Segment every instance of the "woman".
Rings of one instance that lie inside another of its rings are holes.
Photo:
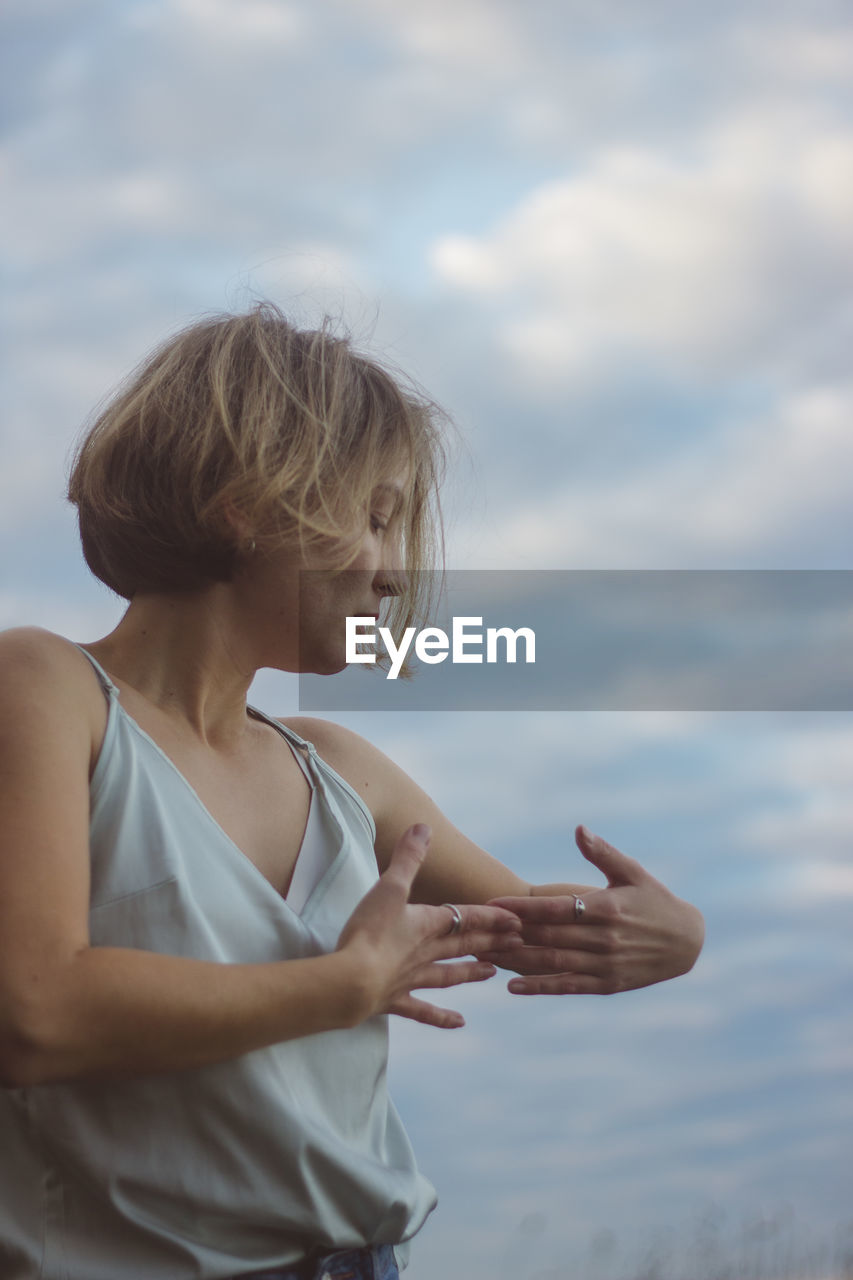
[[[702,943],[701,916],[618,852],[579,828],[578,847],[607,877],[609,887],[529,886],[465,838],[398,767],[355,734],[324,721],[274,721],[246,706],[247,690],[260,667],[327,673],[343,668],[344,618],[387,612],[398,630],[416,613],[419,570],[431,564],[441,446],[436,407],[326,332],[298,332],[272,306],[190,327],[151,356],[101,414],[78,451],[70,482],[87,563],[130,606],[113,634],[83,647],[33,628],[0,636],[0,817],[6,837],[0,868],[0,1054],[3,1143],[0,1159],[0,1272],[5,1280],[171,1280],[231,1277],[396,1276],[396,1261],[435,1203],[385,1089],[388,1013],[451,1029],[463,1018],[412,993],[491,977],[496,963],[517,970],[514,992],[610,992],[659,981],[689,970]]]

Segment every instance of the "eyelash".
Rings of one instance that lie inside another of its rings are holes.
[[[374,531],[385,531],[388,526],[385,522],[384,524],[381,519],[374,515],[371,518],[371,526]]]

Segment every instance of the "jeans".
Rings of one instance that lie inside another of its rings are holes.
[[[369,1247],[317,1255],[292,1266],[270,1269],[244,1274],[232,1280],[400,1280],[392,1246],[378,1245]]]

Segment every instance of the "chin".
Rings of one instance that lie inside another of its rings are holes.
[[[343,657],[329,655],[328,657],[324,656],[314,657],[300,669],[305,673],[323,676],[329,676],[337,674],[346,669],[348,665]]]

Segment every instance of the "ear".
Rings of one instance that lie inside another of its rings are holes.
[[[253,547],[256,533],[254,524],[234,502],[231,498],[226,498],[222,506],[222,513],[225,525],[233,533],[238,544],[242,548]]]

